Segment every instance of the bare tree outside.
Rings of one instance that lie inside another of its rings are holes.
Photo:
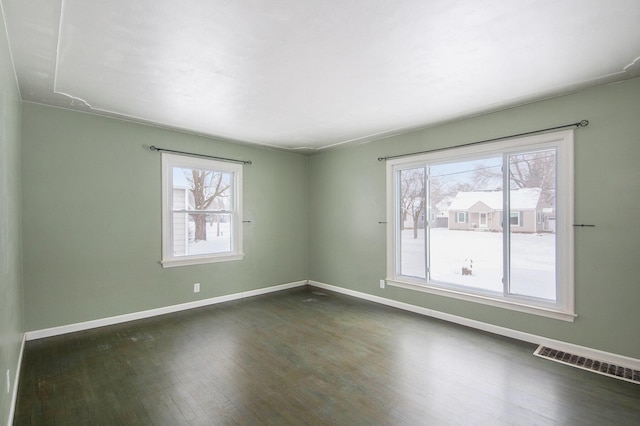
[[[413,169],[403,170],[400,172],[401,178],[401,204],[402,214],[401,229],[405,229],[405,224],[407,217],[411,217],[412,221],[414,239],[418,238],[418,230],[420,218],[425,209],[426,194],[425,191],[425,168],[417,168]]]
[[[189,189],[190,193],[193,198],[193,210],[201,211],[204,213],[191,213],[190,216],[193,220],[195,225],[194,237],[195,241],[205,241],[207,238],[207,231],[206,227],[207,215],[205,211],[210,209],[212,206],[216,209],[223,209],[225,199],[229,197],[228,190],[231,186],[227,173],[206,170],[184,169],[184,173],[190,187]],[[217,231],[219,237],[220,232],[219,221],[219,215],[215,215],[218,224]]]
[[[466,181],[461,181],[444,174],[442,175],[430,177],[429,184],[429,188],[432,205],[436,205],[441,201],[448,197],[455,197],[458,192],[463,192],[467,191],[480,190],[477,184],[470,183]]]
[[[542,204],[546,207],[551,207],[555,206],[555,198],[556,194],[555,187],[556,176],[555,172],[556,162],[555,150],[542,151],[511,156],[509,165],[510,173],[510,180],[512,188],[540,188]]]
[[[404,276],[478,289],[497,294],[509,294],[553,301],[557,300],[556,238],[558,190],[557,174],[559,150],[554,144],[543,147],[514,147],[513,151],[457,156],[449,158],[433,157],[435,161],[400,165],[396,180],[399,221],[397,232],[398,244],[396,255],[398,273]],[[505,237],[509,241],[505,249]]]
[[[542,204],[546,207],[552,207],[555,205],[556,155],[554,150],[545,150],[513,155],[509,156],[509,173],[510,185],[512,189],[533,188],[540,188]],[[502,169],[491,166],[477,165],[474,171],[474,180],[478,186],[488,186],[492,182],[502,181]]]

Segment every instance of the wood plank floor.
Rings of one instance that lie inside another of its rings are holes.
[[[449,425],[553,424],[570,425],[640,425],[640,386],[535,358],[531,345],[311,287],[305,287],[247,299],[109,327],[28,342],[25,351],[14,425],[322,425]]]

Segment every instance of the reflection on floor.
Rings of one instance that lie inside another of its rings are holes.
[[[416,425],[421,424],[640,424],[640,386],[557,364],[532,356],[535,346],[311,287],[305,287],[129,323],[28,342],[26,346],[14,425],[56,424],[161,425],[266,424]]]

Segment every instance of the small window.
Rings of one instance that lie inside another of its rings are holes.
[[[521,226],[520,217],[520,212],[511,212],[510,215],[510,225],[513,226]]]
[[[456,222],[459,223],[467,223],[467,212],[457,212],[457,218]]]
[[[243,258],[241,224],[242,165],[200,158],[162,153],[162,173],[163,189],[162,193],[163,209],[162,215],[163,229],[162,238],[163,242],[162,263],[163,267],[168,267],[224,261],[239,260]]]

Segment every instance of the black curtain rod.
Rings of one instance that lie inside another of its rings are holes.
[[[166,152],[182,154],[200,157],[215,159],[224,161],[231,162],[246,164],[251,165],[253,161],[247,160],[240,160],[221,157],[193,153],[175,150],[160,148],[155,146],[151,146],[148,148],[152,151],[161,152]]]
[[[383,161],[391,159],[400,158],[415,155],[436,152],[455,148],[471,146],[495,141],[512,138],[524,136],[557,130],[572,127],[580,128],[581,127],[585,127],[589,124],[589,120],[582,120],[582,121],[565,125],[543,129],[523,133],[500,137],[457,145],[450,147],[446,147],[423,151],[409,153],[383,157],[378,157],[378,161]]]

